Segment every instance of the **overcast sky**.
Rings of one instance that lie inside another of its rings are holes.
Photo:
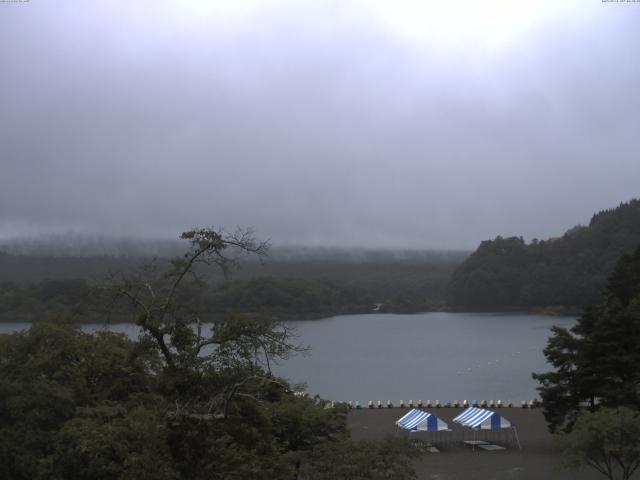
[[[640,196],[640,3],[616,3],[597,0],[509,1],[321,0],[249,1],[33,0],[21,3],[0,3],[0,237],[58,231],[172,237],[195,225],[251,226],[275,244],[429,248],[470,248],[499,234],[543,238],[558,235],[577,223],[586,223],[594,212]]]

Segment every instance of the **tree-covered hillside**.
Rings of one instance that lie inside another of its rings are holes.
[[[187,299],[209,315],[221,315],[230,311],[265,314],[281,318],[304,319],[342,314],[371,312],[375,304],[382,304],[381,311],[404,313],[440,309],[444,306],[445,289],[452,273],[469,253],[453,251],[397,251],[342,249],[276,249],[263,263],[243,259],[242,267],[232,273],[231,280],[219,273],[194,266],[199,279],[204,280],[207,286],[190,285]],[[103,321],[101,312],[110,301],[106,292],[101,288],[113,274],[132,273],[148,262],[163,266],[168,259],[133,256],[90,256],[62,257],[47,255],[16,255],[0,252],[0,321],[32,320],[54,312],[86,321]],[[114,317],[110,320],[118,321],[119,309],[108,306]]]
[[[273,318],[286,319],[306,319],[353,313],[368,313],[372,311],[374,303],[367,291],[344,282],[322,279],[260,277],[247,280],[236,280],[217,283],[213,285],[203,285],[193,281],[185,282],[180,293],[180,299],[198,308],[204,318],[211,319],[237,312],[254,315],[267,315]],[[24,284],[9,282],[0,282],[0,321],[34,321],[52,315],[64,316],[74,321],[95,322],[120,322],[128,319],[120,303],[112,299],[112,292],[101,286],[91,285],[83,279],[68,280],[49,280],[36,283]]]
[[[451,307],[458,310],[473,309],[530,309],[550,307],[563,307],[559,310],[572,311],[596,301],[619,257],[632,251],[640,242],[640,200],[634,199],[615,208],[601,211],[593,216],[588,226],[577,226],[569,230],[561,237],[527,243],[520,237],[503,238],[499,236],[495,239],[482,242],[478,248],[454,273],[448,289],[448,302]]]

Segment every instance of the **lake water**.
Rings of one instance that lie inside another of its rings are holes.
[[[275,368],[278,373],[296,383],[307,382],[309,393],[338,401],[358,401],[363,405],[369,400],[428,400],[446,402],[456,400],[511,400],[516,402],[537,397],[536,384],[531,377],[531,372],[543,372],[550,369],[542,353],[552,325],[571,326],[576,322],[573,318],[515,314],[439,313],[435,312],[412,315],[378,314],[339,316],[320,320],[288,322],[297,329],[298,342],[311,347],[310,353],[294,356]],[[84,325],[84,330],[91,331],[107,328],[137,337],[137,326],[130,324],[111,325]],[[28,328],[28,323],[0,324],[0,333]]]

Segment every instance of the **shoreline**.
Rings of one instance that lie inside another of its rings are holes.
[[[347,414],[347,424],[353,440],[379,440],[389,435],[413,438],[432,443],[438,447],[441,453],[425,453],[423,457],[414,462],[418,480],[475,480],[480,479],[513,480],[538,480],[543,479],[566,480],[596,480],[602,478],[600,474],[594,470],[569,471],[562,468],[562,459],[556,440],[548,431],[541,409],[537,408],[508,408],[494,409],[516,426],[522,450],[513,444],[509,433],[505,431],[489,433],[487,439],[494,444],[504,446],[506,450],[494,451],[485,451],[475,450],[464,444],[462,440],[473,438],[473,431],[452,423],[451,419],[465,409],[459,408],[421,408],[446,421],[453,432],[441,432],[437,434],[424,432],[415,433],[399,430],[395,427],[395,421],[408,412],[409,408],[393,408],[371,409],[351,409]]]

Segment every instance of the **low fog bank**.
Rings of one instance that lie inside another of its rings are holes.
[[[48,235],[13,237],[0,239],[0,253],[24,256],[81,257],[100,256],[125,257],[168,257],[180,255],[188,248],[187,242],[176,239],[91,235],[69,233]],[[267,262],[302,262],[361,263],[377,263],[394,262],[401,263],[444,262],[461,261],[471,252],[467,250],[385,248],[371,248],[327,246],[272,245],[268,254]],[[248,262],[258,261],[255,257],[248,256],[242,260]]]

